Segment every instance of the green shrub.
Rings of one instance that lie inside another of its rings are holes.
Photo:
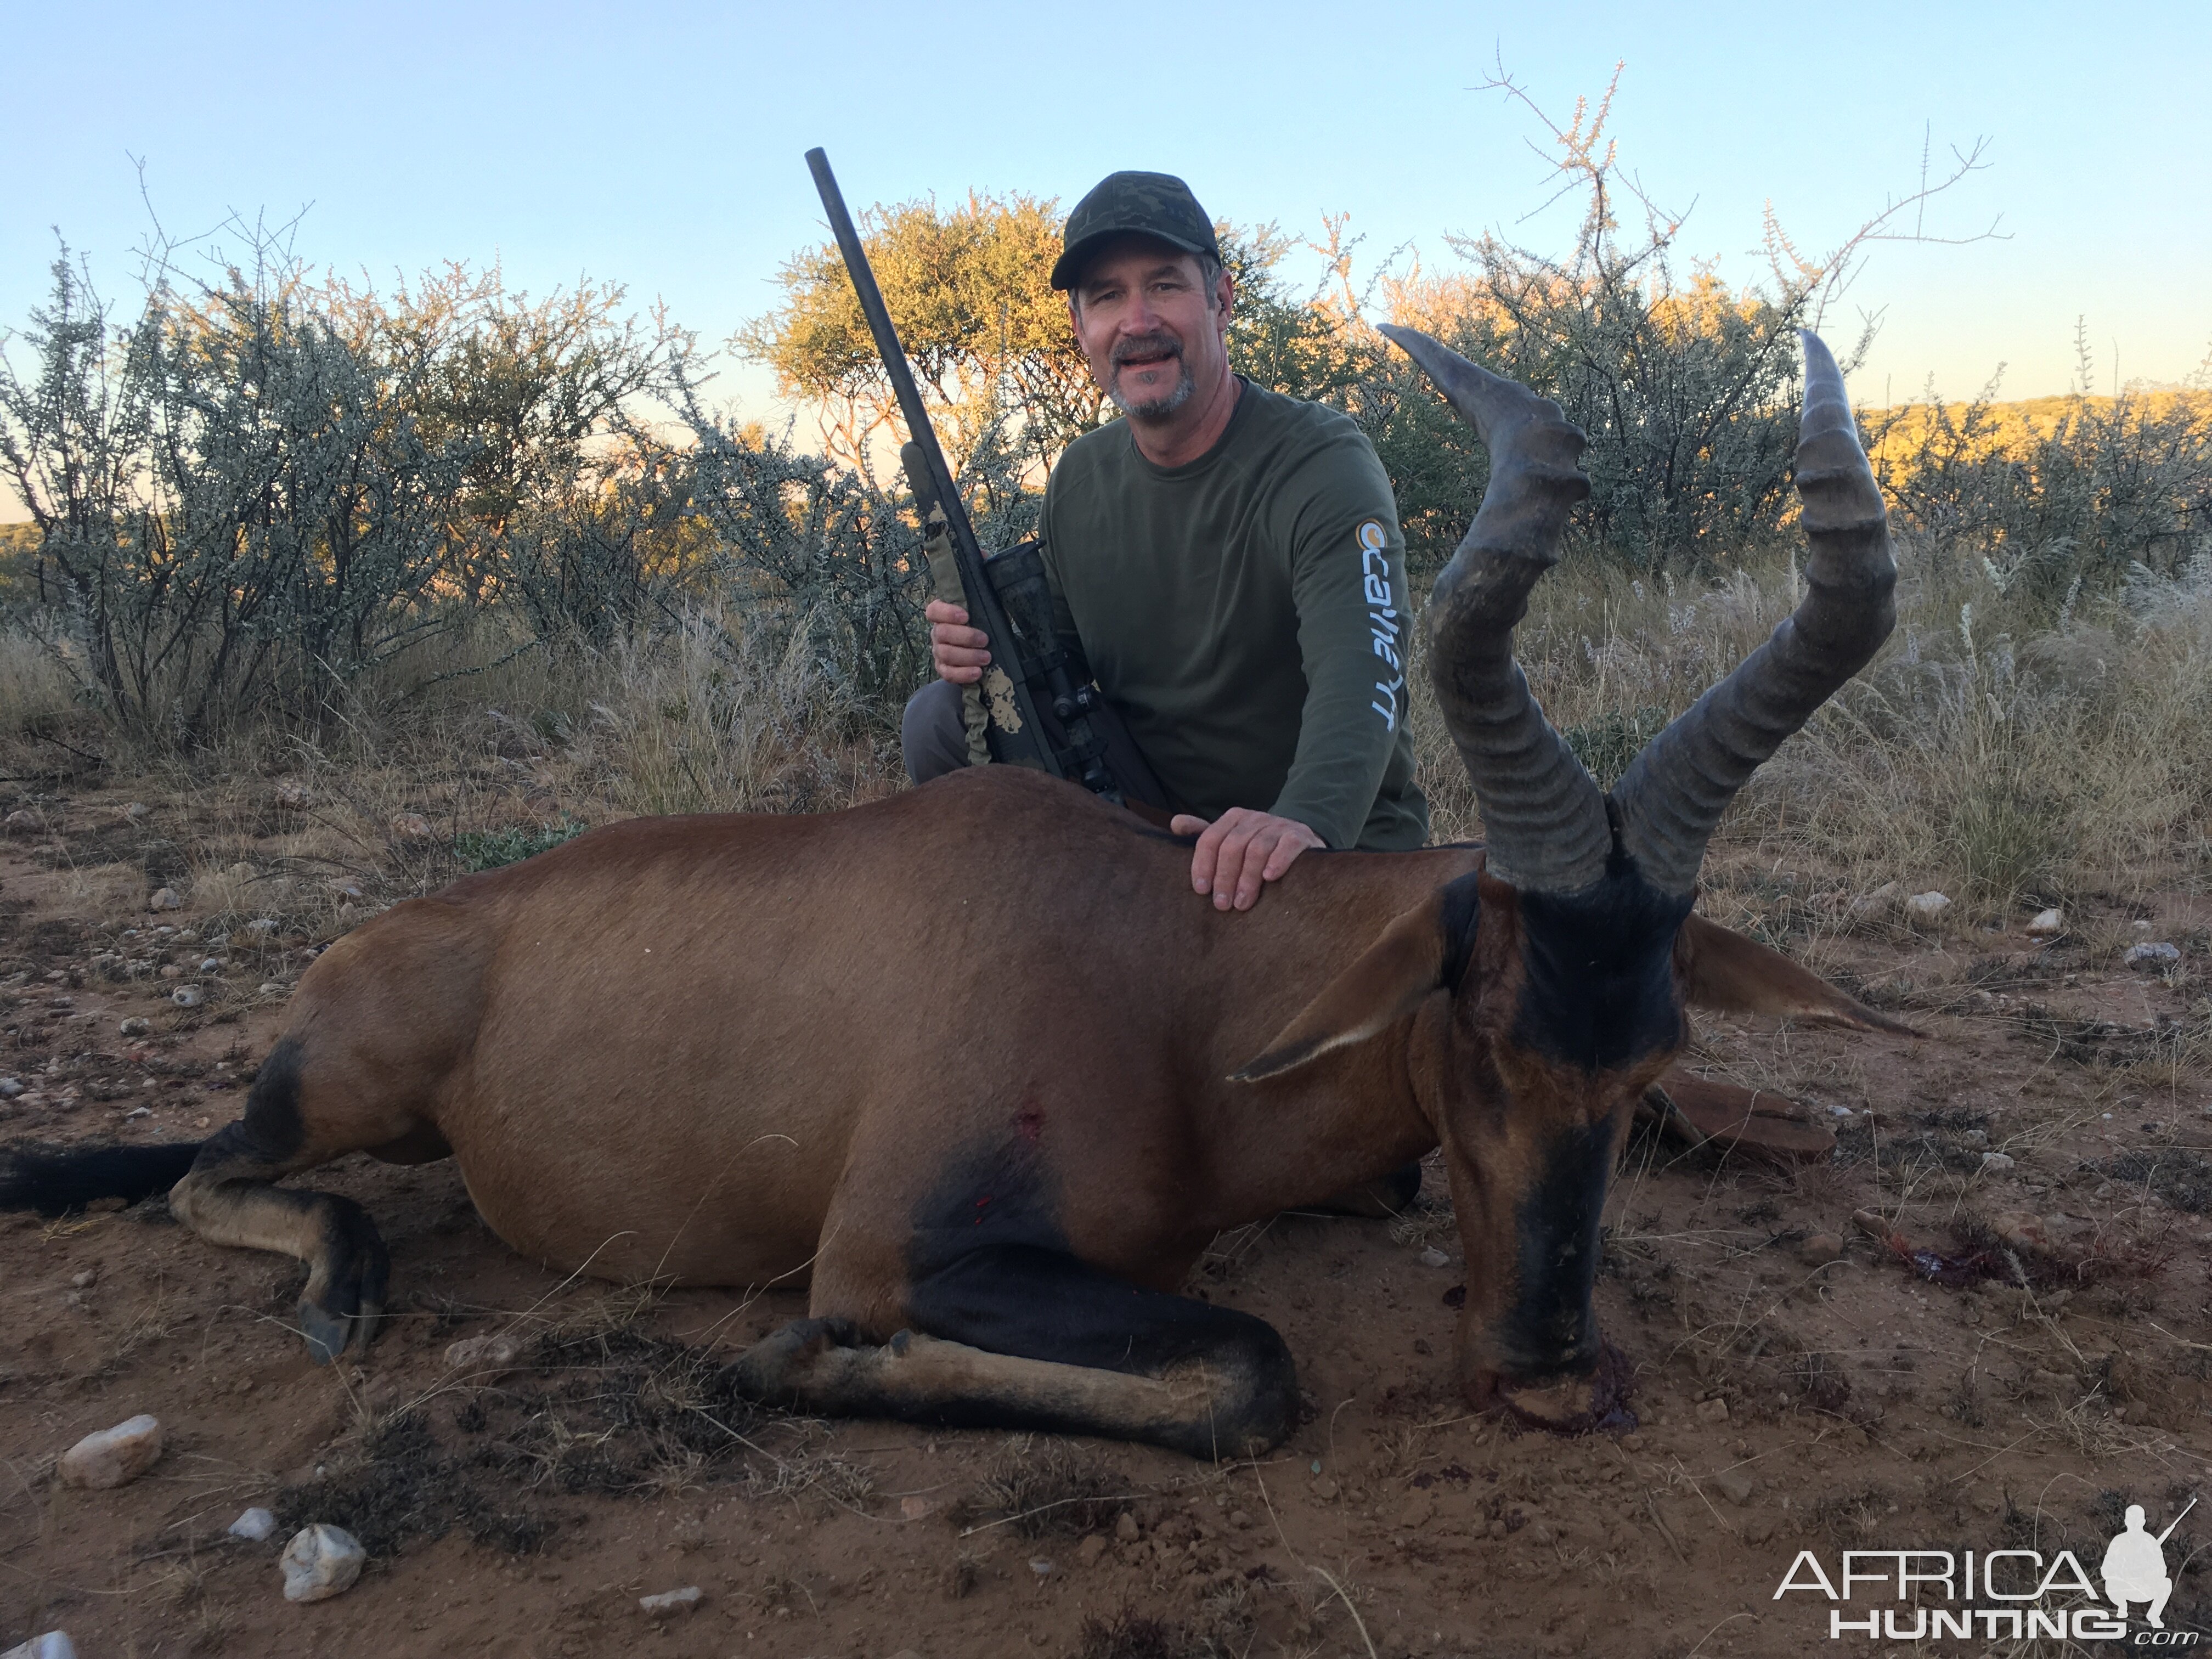
[[[1630,712],[1607,711],[1591,722],[1569,726],[1561,733],[1568,746],[1601,787],[1609,789],[1650,740],[1663,730],[1671,717],[1663,707],[1646,704]]]
[[[557,823],[532,826],[513,826],[503,830],[485,831],[463,831],[455,836],[454,854],[468,872],[478,872],[511,865],[560,845],[583,833],[591,826],[564,815]]]

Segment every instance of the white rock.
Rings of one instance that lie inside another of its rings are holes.
[[[2179,961],[2180,954],[2178,947],[2167,942],[2142,942],[2130,946],[2123,956],[2123,962],[2129,966],[2155,969]]]
[[[2047,908],[2037,915],[2027,925],[2027,932],[2032,938],[2055,938],[2065,931],[2063,914],[2060,908]]]
[[[149,901],[147,908],[155,912],[179,909],[182,905],[182,898],[173,888],[165,886],[156,890]]]
[[[1982,1155],[1981,1166],[1984,1172],[2001,1173],[2011,1170],[2016,1167],[2016,1160],[2011,1156],[2000,1152],[1989,1152]]]
[[[57,1470],[64,1485],[81,1488],[107,1489],[122,1486],[145,1472],[159,1458],[162,1447],[162,1430],[156,1417],[142,1413],[107,1430],[88,1435],[62,1455]]]
[[[282,995],[288,994],[291,988],[282,981],[264,981],[258,987],[258,994],[262,995]]]
[[[0,1653],[0,1659],[77,1659],[77,1651],[66,1632],[54,1630]]]
[[[521,1353],[521,1343],[512,1334],[496,1334],[464,1339],[449,1345],[444,1354],[445,1363],[449,1370],[465,1370],[487,1377],[502,1373],[515,1365]]]
[[[1863,918],[1885,914],[1898,900],[1900,887],[1895,880],[1883,884],[1852,902],[1850,908],[1853,915]]]
[[[274,933],[277,928],[277,921],[272,918],[263,917],[255,919],[246,923],[245,931],[251,934],[264,936]]]
[[[149,809],[145,804],[135,801],[127,805],[124,810],[124,814],[126,818],[134,823],[141,822],[149,815]]]
[[[1916,921],[1931,921],[1938,918],[1951,907],[1952,901],[1939,890],[1933,890],[1909,896],[1905,902],[1905,908],[1908,915]]]
[[[204,975],[218,974],[225,965],[220,957],[208,957],[200,961],[198,971]]]
[[[687,1586],[667,1592],[639,1597],[639,1604],[648,1618],[659,1619],[695,1609],[703,1599],[703,1591],[698,1586]]]
[[[204,1000],[204,993],[201,988],[196,985],[183,985],[172,991],[170,1000],[176,1006],[184,1008],[192,1008],[200,1006]]]
[[[298,1531],[287,1545],[278,1562],[284,1574],[284,1596],[289,1601],[307,1602],[327,1599],[343,1593],[356,1583],[367,1559],[365,1550],[351,1534],[339,1528],[318,1522]]]
[[[1031,1571],[1040,1578],[1047,1577],[1052,1575],[1055,1570],[1054,1564],[1048,1559],[1042,1558],[1030,1559],[1028,1565]]]
[[[1445,1253],[1432,1246],[1423,1250],[1417,1258],[1422,1265],[1433,1268],[1443,1267],[1448,1264],[1449,1259]]]
[[[249,1541],[262,1541],[270,1537],[276,1528],[276,1520],[271,1511],[265,1508],[257,1506],[247,1508],[227,1528],[228,1535]]]
[[[0,1078],[0,1098],[12,1099],[24,1093],[26,1085],[18,1079],[13,1076]]]
[[[125,1038],[147,1035],[150,1030],[150,1021],[142,1017],[129,1017],[119,1022],[118,1033]]]

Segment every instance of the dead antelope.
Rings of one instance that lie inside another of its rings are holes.
[[[1703,850],[1731,795],[1888,635],[1894,574],[1881,504],[1830,354],[1809,334],[1797,479],[1810,550],[1808,596],[1769,641],[1650,744],[1608,797],[1548,726],[1511,654],[1511,634],[1587,483],[1576,462],[1584,441],[1553,405],[1409,330],[1390,330],[1490,448],[1491,485],[1426,613],[1437,692],[1490,831],[1486,848],[1309,854],[1254,912],[1222,915],[1188,890],[1188,848],[1072,787],[1003,766],[967,772],[873,805],[824,816],[634,819],[397,908],[337,941],[307,974],[239,1120],[200,1146],[16,1157],[5,1196],[48,1209],[173,1181],[173,1211],[208,1241],[287,1253],[309,1266],[299,1320],[319,1358],[364,1338],[386,1295],[386,1251],[357,1203],[276,1183],[353,1151],[404,1164],[454,1156],[483,1217],[512,1246],[556,1267],[623,1281],[811,1287],[810,1310],[737,1358],[745,1390],[813,1412],[1127,1436],[1209,1456],[1266,1448],[1293,1427],[1297,1393],[1286,1346],[1263,1321],[1176,1293],[1216,1233],[1376,1177],[1442,1144],[1470,1273],[1456,1354],[1468,1395],[1572,1428],[1608,1409],[1591,1305],[1602,1205],[1636,1099],[1684,1046],[1686,1004],[1864,1029],[1903,1030],[1771,951],[1691,913]]]

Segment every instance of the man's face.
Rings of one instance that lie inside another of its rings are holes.
[[[1198,385],[1213,383],[1224,369],[1231,282],[1224,271],[1210,295],[1202,282],[1198,258],[1149,238],[1132,236],[1112,242],[1091,259],[1071,293],[1071,309],[1079,338],[1095,379],[1109,398],[1134,421],[1164,422],[1188,402]]]

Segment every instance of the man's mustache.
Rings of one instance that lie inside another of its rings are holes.
[[[1182,343],[1172,335],[1163,332],[1149,336],[1136,337],[1122,341],[1115,347],[1110,361],[1116,368],[1139,358],[1168,357],[1180,360],[1182,355]]]

